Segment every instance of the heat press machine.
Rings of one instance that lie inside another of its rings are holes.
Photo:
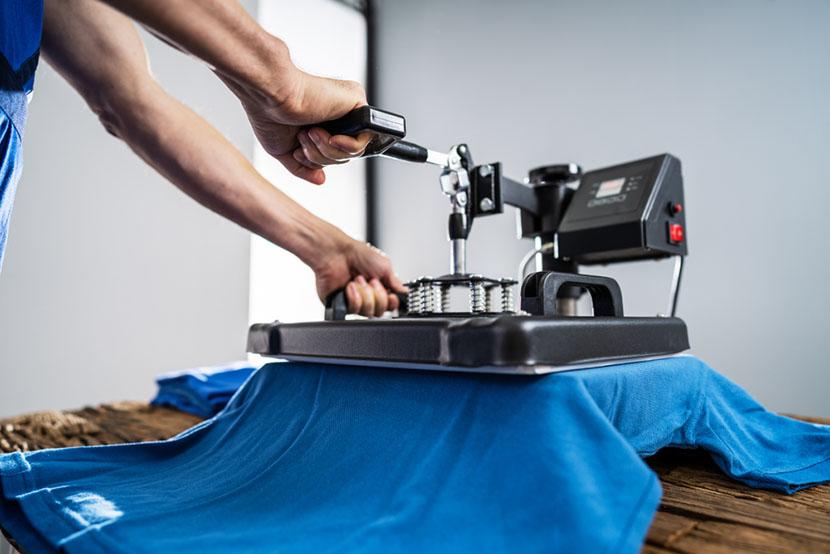
[[[379,156],[440,167],[439,186],[450,202],[448,232],[450,247],[450,273],[436,277],[421,277],[408,283],[409,294],[401,296],[401,306],[393,318],[347,319],[346,297],[342,290],[326,299],[325,321],[255,324],[249,329],[248,352],[294,360],[405,368],[513,374],[538,374],[669,356],[689,349],[686,324],[674,316],[687,242],[681,164],[673,155],[665,154],[583,173],[577,164],[553,165],[532,169],[524,183],[506,177],[499,162],[475,165],[468,145],[456,144],[445,154],[402,140],[406,135],[405,118],[367,105],[323,126],[332,134],[375,133],[363,157]],[[518,279],[489,277],[467,272],[466,245],[475,219],[503,213],[506,205],[518,207],[520,236],[535,240],[535,248],[524,258]],[[624,317],[621,289],[615,279],[578,273],[580,266],[675,256],[676,261],[667,314],[654,317]],[[576,312],[578,298],[589,293],[593,307],[591,315],[579,316]],[[523,278],[524,268],[534,259],[538,270]],[[518,310],[513,301],[513,288],[521,282]]]

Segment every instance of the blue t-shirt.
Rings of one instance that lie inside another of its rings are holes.
[[[27,95],[32,91],[35,71],[38,61],[43,19],[43,0],[1,0],[0,5],[0,269],[2,265],[8,231],[8,226],[17,184],[21,173],[22,158],[21,154],[22,140],[27,113]]]
[[[830,427],[796,421],[767,411],[738,386],[693,357],[680,357],[532,377],[288,362],[268,364],[253,374],[219,415],[168,441],[46,450],[0,455],[0,525],[31,554],[132,554],[144,552],[185,554],[358,552],[364,554],[483,552],[487,553],[570,552],[638,554],[661,495],[659,480],[642,459],[665,447],[705,448],[727,475],[752,486],[790,492],[830,480]]]

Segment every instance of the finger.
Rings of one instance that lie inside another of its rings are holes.
[[[305,149],[299,148],[293,152],[293,156],[295,160],[304,166],[310,169],[314,170],[321,169],[322,165],[313,162],[309,160],[305,153]]]
[[[355,314],[360,312],[362,307],[362,296],[358,290],[354,282],[350,282],[346,287],[346,292],[348,307],[348,313]]]
[[[382,276],[381,280],[384,285],[389,289],[396,292],[407,293],[408,289],[401,280],[394,272],[390,270]]]
[[[321,128],[312,128],[307,130],[307,135],[322,155],[332,161],[329,163],[346,163],[351,158],[355,156],[331,145],[329,142],[332,137],[327,131]]]
[[[313,171],[317,171],[319,169],[323,169],[323,166],[312,162],[306,157],[305,152],[298,148],[299,149],[294,150],[294,159],[298,161],[304,167]]]
[[[367,317],[371,317],[374,315],[375,307],[375,296],[372,287],[367,284],[362,284],[359,288],[362,294],[363,304],[360,313]]]
[[[399,299],[397,295],[393,293],[388,293],[388,310],[393,311],[398,309],[400,305]]]
[[[355,281],[362,296],[362,307],[359,313],[370,318],[373,315],[375,307],[375,302],[373,290],[362,276],[358,276]]]
[[[323,153],[321,151],[311,138],[306,130],[298,132],[297,137],[298,141],[305,156],[310,162],[321,166],[346,163],[347,160],[340,160],[336,158],[330,158]],[[343,157],[342,153],[339,157]]]
[[[330,159],[323,155],[307,135],[306,131],[301,131],[297,136],[302,152],[307,160],[312,164],[319,167],[339,163],[337,160]]]
[[[329,140],[329,144],[334,147],[352,156],[360,155],[364,152],[366,147],[373,138],[374,137],[374,133],[368,131],[360,133],[357,137],[353,137],[345,135],[338,135],[332,136]]]
[[[375,306],[374,315],[378,317],[382,316],[387,311],[388,301],[388,294],[386,290],[377,278],[373,278],[370,282],[370,286],[374,289]]]

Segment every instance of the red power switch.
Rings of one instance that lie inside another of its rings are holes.
[[[668,226],[669,236],[670,242],[675,243],[679,243],[683,242],[684,238],[684,230],[682,225],[678,224],[669,223]]]

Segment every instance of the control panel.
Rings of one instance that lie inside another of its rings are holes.
[[[558,229],[559,255],[582,264],[602,263],[647,258],[655,258],[687,254],[687,245],[681,165],[678,159],[668,153],[650,158],[584,173]]]

